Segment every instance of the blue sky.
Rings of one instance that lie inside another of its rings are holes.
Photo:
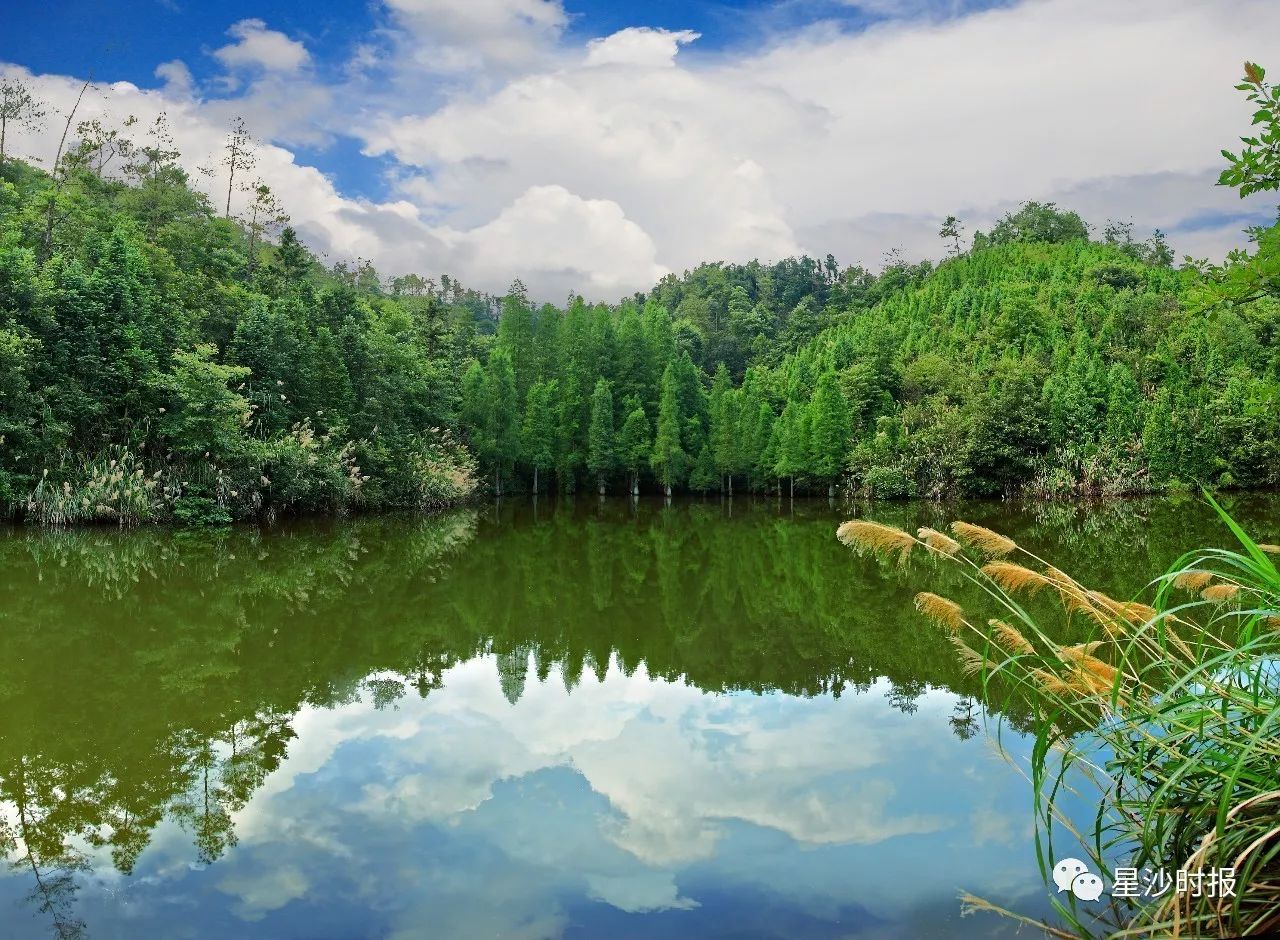
[[[69,109],[80,79],[91,74],[97,86],[80,113],[115,123],[135,114],[143,127],[164,111],[190,169],[215,164],[230,121],[241,114],[259,143],[258,174],[280,194],[305,240],[329,259],[369,258],[386,274],[447,272],[481,288],[500,290],[517,275],[547,300],[578,290],[596,299],[615,299],[704,260],[772,259],[801,252],[874,266],[893,247],[908,257],[939,256],[939,221],[955,212],[973,232],[1026,199],[1053,200],[1076,209],[1099,227],[1111,218],[1167,231],[1179,253],[1213,257],[1242,242],[1241,229],[1271,215],[1266,199],[1244,204],[1214,185],[1223,148],[1247,127],[1248,110],[1233,88],[1243,58],[1267,56],[1256,37],[1280,33],[1280,5],[1251,0],[751,0],[746,3],[583,0],[318,0],[305,4],[265,0],[121,0],[104,16],[102,2],[67,0],[52,5],[10,4],[0,42],[0,70],[27,79],[56,112]],[[57,121],[17,142],[27,155],[48,158],[56,146]]]

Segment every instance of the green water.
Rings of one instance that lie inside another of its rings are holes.
[[[973,680],[962,675],[942,638],[911,611],[910,596],[921,587],[962,594],[943,568],[900,568],[852,556],[832,535],[848,512],[823,503],[582,501],[502,504],[429,519],[310,521],[220,533],[0,530],[0,841],[11,865],[0,877],[0,935],[10,937],[479,938],[807,938],[1013,935],[1000,920],[958,917],[957,891],[966,889],[1037,915],[1048,908],[1035,863],[1027,785],[990,747]],[[1081,507],[878,507],[875,518],[911,526],[962,517],[1001,529],[1096,587],[1127,597],[1190,545],[1228,540],[1208,510],[1191,500]],[[1232,508],[1257,534],[1278,542],[1275,498],[1236,499]],[[1027,709],[1011,698],[999,714],[1015,756]]]

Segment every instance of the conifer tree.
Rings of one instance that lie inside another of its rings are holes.
[[[607,476],[612,472],[616,464],[613,405],[613,399],[610,384],[603,379],[598,379],[593,393],[591,403],[591,417],[588,435],[588,467],[596,476],[600,494],[605,494]]]
[[[663,373],[656,432],[650,463],[664,488],[666,495],[671,496],[673,486],[680,482],[687,464],[687,456],[682,446],[682,418],[679,396],[679,376],[674,363],[668,365]]]
[[[805,472],[807,464],[807,434],[808,416],[805,409],[794,402],[788,402],[774,428],[776,436],[776,450],[774,471],[779,478],[787,478],[789,482],[789,496],[794,497],[796,476]]]
[[[618,437],[617,457],[620,465],[627,471],[629,478],[629,489],[633,496],[639,494],[639,474],[652,452],[649,421],[642,405],[637,397],[632,397],[628,402],[630,406]]]
[[[553,466],[555,438],[554,407],[558,383],[554,380],[535,382],[529,389],[521,432],[521,447],[524,462],[533,468],[533,493],[539,493],[539,472]]]
[[[496,494],[501,496],[503,491],[503,472],[511,467],[518,457],[520,448],[519,411],[514,372],[511,360],[504,350],[498,349],[492,354],[486,374],[485,389],[486,393],[485,410],[485,440],[491,449],[489,456],[494,469]]]
[[[732,477],[739,467],[742,444],[739,434],[738,395],[732,386],[727,368],[723,362],[718,365],[712,384],[708,405],[710,424],[710,443],[715,471],[721,478],[721,490],[732,494]]]
[[[834,482],[842,471],[852,432],[849,411],[838,380],[834,371],[826,371],[820,376],[817,387],[808,407],[810,432],[809,449],[810,456],[809,467],[814,476],[828,483],[828,496],[834,495]]]

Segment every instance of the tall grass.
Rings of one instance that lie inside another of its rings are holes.
[[[79,459],[66,473],[52,478],[46,468],[27,499],[24,507],[28,517],[43,525],[58,526],[74,524],[111,522],[121,525],[133,525],[156,518],[163,512],[167,483],[161,480],[161,474],[148,475],[138,454],[126,447],[113,447],[101,455]]]
[[[998,911],[1060,937],[1199,937],[1262,936],[1280,929],[1280,577],[1274,559],[1280,547],[1256,543],[1210,498],[1239,545],[1233,549],[1205,549],[1187,553],[1150,585],[1146,600],[1120,600],[1091,589],[999,533],[958,521],[949,535],[930,528],[912,534],[861,519],[844,523],[836,533],[842,542],[858,550],[891,555],[905,563],[919,556],[957,567],[981,590],[982,610],[967,610],[951,599],[924,591],[916,596],[916,608],[947,634],[966,670],[981,675],[986,700],[1009,689],[1029,695],[1036,708],[1036,730],[1028,769],[1034,792],[1037,855],[1047,884],[1056,859],[1087,851],[1096,870],[1110,876],[1116,866],[1194,875],[1224,868],[1235,869],[1235,895],[1218,897],[1173,890],[1153,897],[1119,898],[1089,906],[1053,896],[1060,923],[1044,924],[966,894],[966,909]],[[1064,646],[1051,638],[1050,619],[1084,618],[1092,629],[1087,642]],[[1065,811],[1068,798],[1087,789],[1100,798],[1092,824],[1082,825]]]

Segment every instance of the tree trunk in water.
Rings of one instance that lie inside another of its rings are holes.
[[[606,485],[605,480],[603,475],[598,477],[598,491],[600,496],[606,495]]]
[[[533,492],[536,497],[539,491],[539,475],[538,468],[535,464],[534,469]]]
[[[632,475],[631,490],[632,496],[639,496],[638,471]]]
[[[728,494],[731,498],[733,494],[733,476],[731,473],[728,477]]]
[[[829,483],[828,490],[828,498],[830,499],[834,498],[835,490],[834,483]]]
[[[669,499],[672,495],[672,488],[670,483],[665,483],[665,496]]]
[[[794,474],[789,479],[789,499],[794,499]]]

